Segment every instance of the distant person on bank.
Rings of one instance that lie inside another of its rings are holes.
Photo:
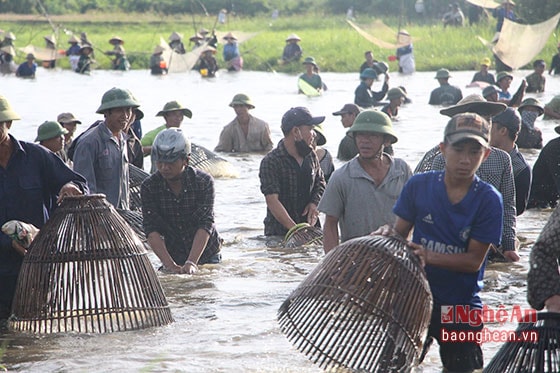
[[[268,123],[251,115],[248,111],[255,108],[253,101],[245,94],[241,93],[235,95],[229,105],[233,108],[236,114],[235,119],[225,126],[220,134],[218,146],[213,150],[223,152],[269,152],[273,147],[270,130]]]
[[[295,34],[290,34],[286,39],[286,44],[283,51],[282,58],[282,63],[287,64],[285,63],[290,63],[295,61],[299,61],[302,55],[302,49],[299,43],[302,40]]]

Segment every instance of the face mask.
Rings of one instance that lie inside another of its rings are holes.
[[[301,157],[305,157],[312,152],[312,147],[310,146],[302,139],[303,140],[297,140],[295,141],[295,145],[297,152]]]
[[[526,110],[525,110],[521,112],[522,121],[523,125],[524,125],[530,128],[534,128],[534,123],[536,120],[538,116],[538,112]]]
[[[305,157],[312,152],[312,147],[309,145],[307,143],[302,137],[300,131],[298,136],[302,138],[294,141],[297,153],[302,157]]]

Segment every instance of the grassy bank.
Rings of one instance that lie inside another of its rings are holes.
[[[357,70],[362,62],[364,50],[372,50],[376,59],[387,61],[388,56],[396,52],[392,49],[383,49],[369,42],[348,25],[343,17],[327,17],[317,13],[275,20],[266,17],[254,18],[229,17],[228,23],[215,27],[219,31],[255,32],[259,34],[239,45],[245,62],[244,69],[263,71],[303,71],[299,64],[279,66],[277,62],[282,53],[286,36],[294,32],[300,35],[304,56],[314,56],[322,71],[341,72],[352,72]],[[215,24],[215,17],[191,17],[187,15],[165,17],[152,14],[88,14],[56,16],[50,18],[58,33],[59,49],[66,49],[69,36],[73,33],[86,32],[96,48],[97,68],[106,69],[110,67],[110,59],[101,52],[112,49],[108,40],[116,34],[125,40],[125,47],[133,69],[147,69],[152,51],[159,42],[160,36],[167,40],[172,31],[183,33],[186,41],[200,26],[211,30]],[[477,69],[479,61],[485,57],[491,57],[491,52],[478,40],[477,36],[490,40],[494,33],[495,21],[491,19],[472,27],[454,28],[444,28],[439,24],[432,25],[421,22],[403,25],[415,39],[414,46],[417,70],[422,71],[434,70],[444,67],[454,70]],[[45,16],[19,16],[2,14],[0,18],[0,29],[16,33],[16,47],[22,47],[29,44],[44,47],[43,37],[54,32]],[[392,29],[393,33],[373,27],[373,19],[360,18],[355,21],[371,34],[388,42],[393,42],[398,25],[398,19],[388,19],[383,22]],[[557,41],[554,34],[538,57],[550,63],[551,57],[556,51]],[[65,58],[58,63],[63,69],[69,66]],[[388,62],[392,71],[397,69],[396,62]],[[21,53],[15,60],[20,63],[26,57]],[[220,48],[216,57],[223,64]]]

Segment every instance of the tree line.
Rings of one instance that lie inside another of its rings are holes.
[[[376,17],[396,17],[405,18],[409,21],[422,20],[432,21],[440,18],[452,2],[458,2],[466,16],[472,6],[464,0],[160,0],[156,1],[150,0],[0,0],[0,13],[33,14],[42,14],[46,11],[50,14],[86,13],[91,11],[104,12],[127,12],[142,13],[151,12],[168,15],[175,14],[218,14],[223,8],[230,14],[253,16],[269,14],[276,10],[283,15],[309,13],[344,14],[351,6],[354,14]],[[526,0],[518,0],[515,9],[516,13],[527,23],[536,23],[551,17],[560,11],[560,1]],[[418,3],[422,1],[424,12],[418,13]],[[489,15],[489,12],[480,11],[483,17]]]

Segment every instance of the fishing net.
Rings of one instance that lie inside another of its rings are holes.
[[[238,173],[231,163],[219,156],[215,153],[199,145],[191,144],[190,166],[205,171],[215,178],[226,177],[238,177]]]
[[[406,248],[404,242],[398,239],[379,236],[366,236],[347,241],[329,252],[314,270],[283,303],[279,309],[278,318],[282,330],[299,351],[307,355],[313,362],[326,369],[339,367],[371,372],[406,371],[416,364],[430,320],[432,307],[432,297],[425,273],[417,257]]]
[[[169,324],[173,319],[162,288],[142,243],[126,222],[118,215],[112,205],[101,195],[66,197],[33,241],[23,262],[17,285],[9,326],[12,330],[39,333],[76,332],[99,333],[138,329]]]
[[[284,247],[289,248],[293,248],[305,246],[323,246],[323,233],[321,229],[316,227],[313,227],[306,223],[301,223],[296,225],[289,230],[285,236],[284,241]]]
[[[514,334],[510,337],[510,341],[506,342],[496,354],[484,371],[489,373],[518,372],[560,372],[560,313],[553,313],[541,312],[536,315],[537,320],[533,322],[528,322],[532,315],[530,315],[521,321]]]

